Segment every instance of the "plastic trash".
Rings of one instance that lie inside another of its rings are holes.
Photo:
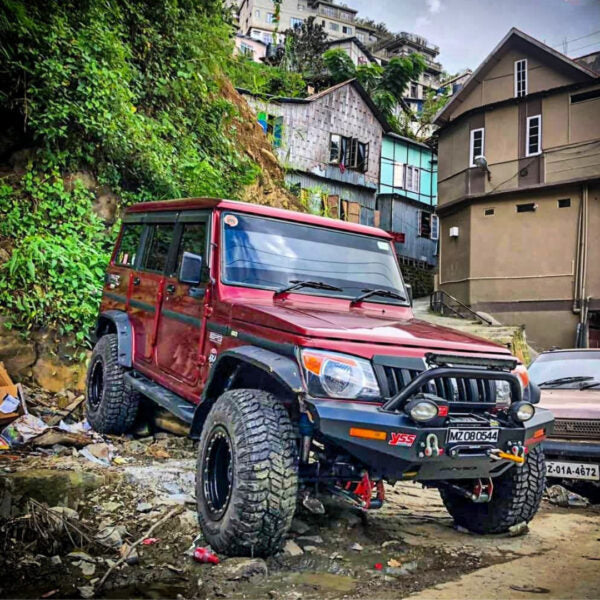
[[[374,568],[379,571],[383,569],[383,564],[381,563],[375,563]]]
[[[147,538],[142,541],[142,545],[147,545],[145,546],[153,545],[159,542],[159,539],[157,538]]]
[[[193,556],[194,560],[201,563],[205,563],[218,564],[220,559],[213,553],[207,549],[203,547],[199,547],[195,549]]]

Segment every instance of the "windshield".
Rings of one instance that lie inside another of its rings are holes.
[[[407,299],[399,268],[389,240],[320,227],[228,212],[223,219],[224,242],[222,256],[222,279],[224,283],[273,290],[279,290],[294,281],[309,281],[323,283],[340,288],[342,291],[299,288],[295,293],[332,296],[353,299],[368,288],[396,292]],[[405,301],[373,295],[367,302],[381,302],[407,305]]]
[[[559,352],[540,355],[529,367],[529,374],[532,381],[539,385],[543,383],[556,381],[555,385],[549,383],[549,387],[571,388],[577,389],[594,381],[600,381],[600,352],[589,352]],[[564,378],[573,378],[573,380],[557,381]]]

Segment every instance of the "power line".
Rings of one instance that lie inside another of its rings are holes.
[[[551,47],[555,48],[564,44],[567,44],[572,42],[581,40],[596,34],[600,33],[600,29],[596,31],[592,32],[583,36],[569,40],[563,40],[558,43],[553,45]]]
[[[587,44],[571,50],[568,52],[571,54],[580,50],[587,47],[592,46],[599,44],[600,44],[600,40],[599,40],[588,44]]]

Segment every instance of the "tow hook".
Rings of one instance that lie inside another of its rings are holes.
[[[439,456],[443,454],[443,450],[439,446],[438,437],[433,433],[429,433],[426,438],[423,451],[419,453],[419,457],[434,457]],[[423,444],[421,441],[421,447]]]
[[[488,451],[489,457],[494,460],[507,460],[515,462],[520,466],[525,463],[525,455],[526,449],[521,442],[514,442],[516,443],[509,442],[509,451],[507,452],[503,451],[498,448],[495,448]]]
[[[492,497],[494,488],[493,483],[491,479],[489,479],[484,483],[480,478],[475,486],[471,497],[471,498],[474,503],[485,503],[490,502]]]

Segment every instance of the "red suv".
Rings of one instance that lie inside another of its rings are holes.
[[[128,209],[107,273],[87,384],[88,421],[100,432],[123,433],[133,424],[141,395],[151,399],[190,424],[190,435],[199,440],[196,494],[199,520],[204,536],[215,550],[231,554],[268,555],[281,549],[299,498],[306,506],[319,506],[317,493],[335,493],[364,510],[380,508],[384,500],[384,481],[414,480],[437,489],[457,524],[479,533],[505,532],[513,524],[530,520],[538,509],[545,481],[544,459],[540,443],[552,429],[552,414],[536,407],[540,391],[528,381],[527,371],[503,346],[413,319],[409,287],[404,284],[390,235],[378,229],[294,212],[218,199],[186,199],[139,204]]]

